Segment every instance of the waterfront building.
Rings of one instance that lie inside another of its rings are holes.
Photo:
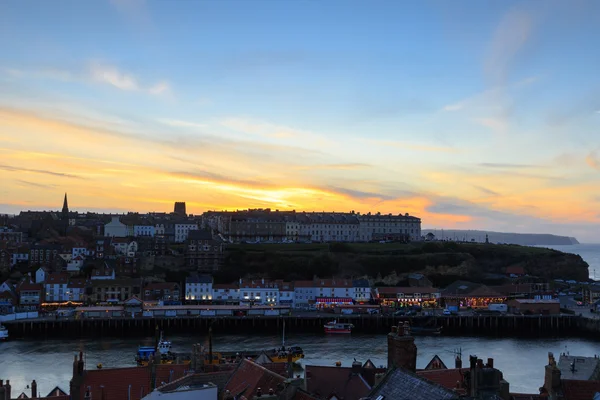
[[[175,243],[182,243],[186,241],[188,237],[190,231],[198,230],[198,224],[194,223],[178,223],[174,225],[174,239]]]
[[[92,293],[88,301],[95,303],[102,303],[106,302],[117,303],[121,302],[133,296],[139,296],[141,292],[141,279],[113,279],[107,280],[103,279],[91,281]]]
[[[69,278],[69,275],[65,273],[52,273],[47,276],[44,284],[45,288],[45,302],[62,302],[67,301],[68,297],[68,291],[67,287]]]
[[[89,284],[87,280],[82,278],[70,278],[67,287],[67,294],[64,301],[79,302],[84,302],[86,295],[85,291]]]
[[[317,278],[314,280],[315,300],[315,304],[317,308],[328,308],[343,305],[354,304],[354,289],[352,281],[347,279],[323,279]]]
[[[240,305],[240,287],[236,284],[213,284],[213,304],[221,304]]]
[[[263,279],[258,280],[246,279],[239,279],[240,301],[241,305],[279,305],[279,286],[274,282]]]
[[[0,314],[8,314],[14,312],[14,307],[18,305],[18,296],[16,291],[14,287],[6,282],[0,285]]]
[[[464,281],[456,281],[443,290],[441,294],[444,306],[455,305],[462,307],[487,308],[489,304],[499,303],[501,304],[506,302],[506,297],[498,293],[485,285],[481,284]]]
[[[168,282],[164,282],[160,283],[158,282],[156,283],[149,283],[144,287],[144,291],[143,300],[146,301],[157,302],[161,302],[165,304],[181,304],[180,297],[181,292],[179,283]]]
[[[18,285],[16,290],[19,297],[19,304],[22,309],[34,311],[37,310],[44,299],[44,288],[42,284],[33,283],[28,275],[22,282]]]
[[[368,279],[362,279],[352,280],[353,290],[353,299],[356,303],[363,304],[372,300],[371,288]]]
[[[311,280],[294,281],[294,302],[293,304],[294,308],[307,308],[311,305],[315,305],[316,294],[315,296],[316,290],[314,283],[315,282]]]
[[[432,287],[378,287],[374,289],[376,293],[376,297],[380,304],[385,306],[402,307],[419,306],[429,308],[438,307],[441,295],[440,290]]]
[[[293,306],[294,304],[294,298],[295,294],[293,282],[285,282],[281,280],[277,280],[275,283],[279,290],[279,300],[278,304],[282,305],[286,305]]]
[[[185,300],[189,302],[211,301],[213,298],[213,279],[211,275],[206,275],[194,274],[187,277],[185,284]]]
[[[211,272],[219,270],[224,256],[224,245],[222,241],[214,238],[210,230],[193,230],[188,233],[186,241],[185,253],[186,265],[202,272]]]
[[[109,237],[125,237],[129,236],[128,233],[128,229],[126,225],[121,222],[119,216],[111,216],[111,222],[104,225],[104,236]]]
[[[560,314],[560,301],[557,299],[514,299],[507,302],[509,312],[516,314],[531,315],[556,315]]]

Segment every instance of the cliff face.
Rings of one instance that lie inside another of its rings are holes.
[[[460,278],[472,281],[483,281],[491,275],[503,275],[508,266],[522,266],[527,274],[549,280],[554,279],[572,279],[585,282],[588,278],[588,264],[579,256],[545,248],[526,247],[513,245],[502,245],[443,242],[426,242],[406,244],[393,243],[383,244],[375,243],[365,244],[257,245],[229,246],[227,259],[223,268],[215,277],[220,281],[234,281],[244,276],[253,277],[267,276],[273,279],[298,280],[312,279],[314,275],[322,277],[332,276],[349,277],[368,276],[374,279],[397,275],[400,280],[409,273],[419,272],[434,279],[434,283],[442,285],[449,281]]]

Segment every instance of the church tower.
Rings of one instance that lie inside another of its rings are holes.
[[[69,215],[68,203],[67,198],[67,193],[65,193],[63,205],[62,212],[62,218],[64,219],[68,219]]]

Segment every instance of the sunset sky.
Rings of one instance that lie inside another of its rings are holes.
[[[408,213],[422,217],[424,227],[566,234],[585,242],[600,242],[600,1],[455,1],[251,0],[199,1],[90,0],[30,1],[0,1],[0,213],[16,213],[24,209],[59,209],[66,191],[72,211],[172,211],[173,201],[186,201],[188,212],[200,213],[206,210],[266,207],[279,209]]]

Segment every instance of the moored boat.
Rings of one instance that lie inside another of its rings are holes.
[[[7,340],[9,336],[7,328],[3,327],[5,326],[0,325],[0,341]]]
[[[175,360],[175,355],[171,353],[172,343],[169,341],[164,339],[161,332],[160,338],[156,346],[138,346],[138,353],[136,357],[136,363],[140,366],[145,366],[149,364],[150,357],[159,357],[156,361],[162,364],[172,364]]]
[[[324,325],[324,327],[325,333],[330,334],[350,334],[352,329],[354,328],[354,325],[350,323],[340,323],[335,320],[333,320]]]

